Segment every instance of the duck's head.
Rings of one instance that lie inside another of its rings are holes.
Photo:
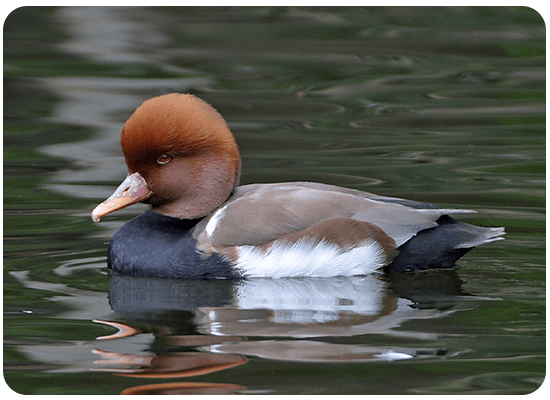
[[[121,144],[128,170],[128,177],[109,198],[95,208],[91,217],[96,223],[104,215],[138,202],[149,203],[154,211],[170,216],[189,219],[202,217],[213,211],[225,201],[239,182],[241,163],[237,146],[234,138],[223,117],[209,104],[193,95],[174,93],[160,96],[145,101],[126,122],[121,133]]]

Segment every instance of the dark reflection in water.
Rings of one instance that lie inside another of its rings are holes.
[[[339,337],[360,337],[364,335],[388,335],[425,340],[434,339],[433,335],[394,330],[408,320],[442,317],[460,301],[460,279],[455,271],[446,270],[423,274],[402,274],[390,276],[387,280],[379,276],[321,279],[265,279],[241,281],[188,281],[117,276],[110,276],[109,301],[118,318],[147,326],[147,330],[153,334],[148,345],[148,355],[102,351],[100,343],[94,353],[100,356],[97,371],[111,372],[119,376],[139,378],[183,378],[200,376],[244,364],[251,357],[273,360],[341,363],[457,356],[445,348],[375,345],[359,340],[338,343]],[[142,334],[141,330],[130,325],[103,321],[95,321],[116,328],[119,332],[98,339],[120,339]],[[178,389],[187,393],[188,382],[182,386],[154,387],[155,391]],[[147,386],[125,390],[131,393],[154,390]],[[415,299],[413,308],[404,298]],[[206,386],[219,391],[223,388]],[[233,385],[226,390],[237,390]]]
[[[19,393],[62,394],[175,393],[372,394],[435,393],[522,394],[537,390],[545,376],[545,139],[546,31],[542,18],[530,8],[268,8],[151,8],[19,8],[7,17],[4,31],[4,378]],[[238,282],[178,282],[108,276],[105,260],[107,242],[117,228],[144,209],[137,205],[107,219],[98,228],[88,217],[93,206],[108,196],[126,174],[118,137],[123,122],[144,99],[170,91],[193,92],[219,108],[235,134],[243,159],[243,183],[311,180],[431,203],[443,208],[472,208],[480,212],[460,219],[477,225],[506,227],[507,240],[476,249],[461,260],[457,271],[348,278],[259,280]]]
[[[423,274],[393,274],[385,277],[379,276],[324,278],[262,279],[235,281],[187,281],[151,278],[139,278],[120,276],[110,276],[109,304],[120,318],[186,330],[195,329],[203,334],[223,336],[232,335],[288,337],[292,338],[336,336],[351,336],[372,333],[407,335],[403,332],[392,332],[391,328],[401,325],[402,320],[412,318],[425,318],[433,310],[443,311],[454,307],[460,293],[461,282],[455,270],[444,270]],[[428,310],[426,314],[405,310],[409,308]],[[192,321],[194,328],[184,325],[184,321]],[[411,299],[416,306],[411,307],[410,302],[403,299]]]

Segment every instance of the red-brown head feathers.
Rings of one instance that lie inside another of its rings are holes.
[[[141,104],[125,124],[121,133],[121,143],[129,173],[139,172],[145,179],[153,194],[148,200],[156,211],[170,215],[186,218],[194,218],[208,213],[221,204],[238,184],[240,173],[241,163],[237,145],[233,136],[223,117],[208,103],[190,94],[171,93],[150,99]]]
[[[211,151],[219,152],[220,157],[229,159],[240,170],[240,159],[237,146],[230,130],[222,116],[208,103],[190,94],[171,93],[146,100],[133,114],[126,122],[121,133],[121,144],[130,172],[138,171],[139,165],[144,163],[147,158],[154,161],[163,154],[189,156]]]

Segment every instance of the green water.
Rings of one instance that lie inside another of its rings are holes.
[[[545,26],[539,14],[530,8],[250,8],[21,8],[9,15],[4,25],[4,376],[9,388],[23,394],[116,394],[126,392],[285,394],[523,394],[535,391],[543,382],[546,368],[545,229]],[[141,280],[109,277],[106,267],[107,242],[117,228],[145,208],[137,205],[92,224],[89,213],[127,175],[117,139],[122,123],[144,99],[170,91],[191,92],[210,102],[224,115],[236,137],[243,159],[242,183],[305,180],[325,182],[381,194],[430,202],[442,208],[471,208],[479,211],[459,219],[482,226],[505,226],[506,240],[475,249],[459,261],[457,271],[357,278],[268,280],[241,283]]]

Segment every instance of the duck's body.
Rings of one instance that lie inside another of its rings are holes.
[[[123,226],[115,235],[110,244],[108,261],[112,272],[127,275],[195,279],[226,279],[254,277],[327,276],[369,274],[383,267],[392,272],[420,269],[451,267],[458,258],[475,246],[501,239],[503,228],[482,228],[458,222],[447,215],[453,213],[472,212],[468,210],[442,210],[425,203],[378,196],[360,191],[316,183],[300,182],[238,186],[240,159],[233,137],[222,117],[208,104],[191,95],[171,94],[147,100],[124,125],[121,141],[129,172],[128,177],[112,196],[94,210],[93,218],[96,222],[105,214],[140,201],[151,203],[151,209]]]

